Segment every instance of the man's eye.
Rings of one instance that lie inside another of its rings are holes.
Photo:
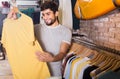
[[[48,12],[47,15],[50,15]]]
[[[43,13],[42,17],[45,16]]]

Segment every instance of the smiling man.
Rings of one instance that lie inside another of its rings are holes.
[[[40,24],[35,26],[35,34],[37,38],[45,53],[43,53],[40,51],[36,52],[37,57],[39,61],[47,62],[48,64],[48,66],[50,70],[51,76],[60,77],[62,77],[61,68],[62,67],[61,64],[62,59],[66,56],[68,50],[71,44],[71,39],[72,35],[71,30],[64,26],[60,24],[59,25],[58,17],[59,13],[58,10],[58,6],[55,2],[51,1],[47,1],[41,5],[41,9],[42,19],[43,19],[45,24],[41,24],[40,26]]]

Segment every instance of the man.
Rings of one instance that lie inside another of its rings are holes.
[[[48,63],[49,71],[50,69],[51,76],[57,77],[61,77],[62,76],[61,69],[62,65],[61,67],[61,61],[66,55],[71,43],[71,39],[72,35],[71,30],[64,26],[60,24],[59,25],[58,16],[59,12],[58,11],[58,6],[55,2],[51,1],[46,1],[46,2],[39,6],[41,6],[41,11],[42,17],[44,21],[45,24],[40,25],[40,24],[35,26],[35,34],[37,39],[42,47],[44,51],[44,53],[43,53],[40,51],[36,52],[36,55],[39,61],[46,62]],[[8,18],[12,19],[16,19],[16,15],[15,13],[11,11],[8,15]]]
[[[59,25],[58,16],[58,6],[55,2],[51,1],[50,1],[43,3],[41,6],[41,11],[42,17],[44,21],[45,24],[40,25],[36,26],[35,27],[35,34],[40,44],[45,52],[46,53],[38,52],[36,54],[39,60],[44,62],[48,62],[48,65],[52,76],[61,76],[61,61],[65,56],[70,46],[71,42],[72,33],[71,32],[67,27],[63,26],[60,23]]]

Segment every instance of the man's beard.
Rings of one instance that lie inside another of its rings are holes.
[[[51,19],[51,22],[49,23],[45,22],[46,24],[46,25],[50,26],[55,23],[55,22],[57,19],[56,17],[55,19]]]

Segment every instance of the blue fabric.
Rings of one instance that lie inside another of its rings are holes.
[[[33,15],[32,15],[35,11],[34,12],[34,8],[29,8],[27,9],[20,9],[21,12],[31,17],[32,19],[33,17]]]
[[[68,61],[67,68],[65,76],[65,79],[69,79],[70,75],[70,70],[72,62],[76,57],[77,56],[75,56],[71,57]]]
[[[40,12],[35,12],[34,11],[33,16],[32,20],[33,18],[33,23],[35,24],[39,24],[40,22]]]
[[[33,21],[34,24],[39,24],[40,22],[40,10],[39,12],[35,12],[34,8],[30,8],[26,9],[20,9],[21,12],[31,17]]]

